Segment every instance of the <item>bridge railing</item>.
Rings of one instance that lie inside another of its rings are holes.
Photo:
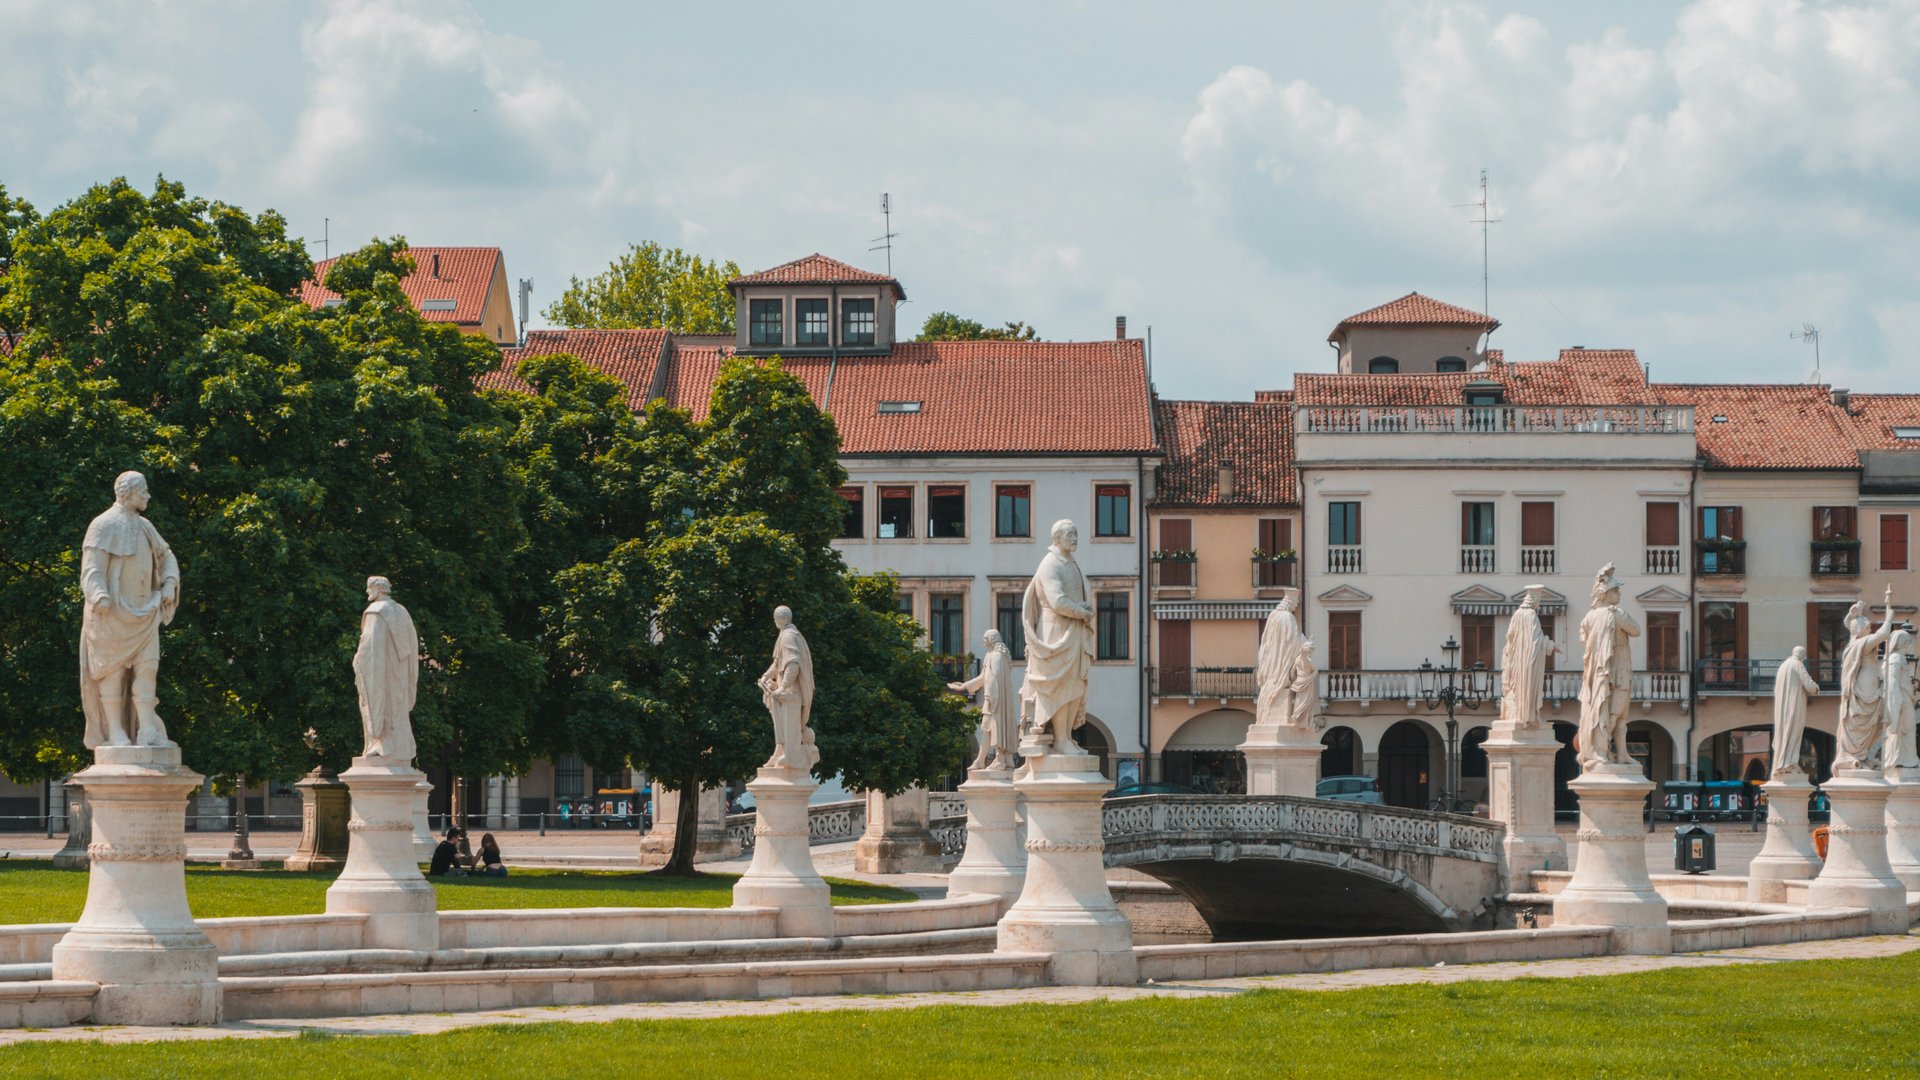
[[[1356,846],[1378,845],[1485,862],[1496,861],[1503,825],[1484,819],[1455,814],[1289,796],[1144,795],[1108,800],[1103,807],[1102,838],[1109,842],[1143,839],[1158,835],[1200,838],[1212,833],[1221,839],[1245,840],[1250,836],[1270,836]]]

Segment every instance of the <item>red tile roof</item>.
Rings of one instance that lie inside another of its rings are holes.
[[[1827,387],[1809,384],[1659,384],[1654,388],[1663,403],[1695,405],[1696,443],[1701,457],[1709,468],[1747,469],[1857,469],[1857,429],[1852,417],[1831,402]]]
[[[415,270],[400,282],[403,291],[426,321],[478,326],[488,294],[502,260],[501,248],[495,247],[414,247],[408,250],[415,262]],[[316,263],[314,278],[301,286],[301,299],[312,308],[319,309],[325,300],[340,298],[322,285],[335,260],[330,258]],[[453,300],[453,310],[427,310],[423,304],[428,300]],[[439,278],[434,276],[437,255]]]
[[[1403,297],[1347,317],[1340,322],[1330,334],[1328,340],[1335,341],[1342,338],[1345,327],[1359,325],[1444,326],[1468,326],[1490,331],[1501,324],[1488,315],[1433,299],[1416,292],[1410,292]]]
[[[552,354],[570,354],[590,366],[620,381],[628,388],[627,403],[638,412],[646,406],[669,341],[669,333],[661,329],[552,329],[529,331],[524,348],[502,350],[502,366],[481,383],[508,389],[531,390],[513,374],[522,358]]]
[[[1160,466],[1153,505],[1180,507],[1268,507],[1297,505],[1293,459],[1293,418],[1290,393],[1278,391],[1258,402],[1158,401],[1157,410],[1165,462]],[[1219,466],[1227,461],[1234,465],[1233,494],[1223,499],[1219,491]]]
[[[1852,394],[1849,403],[1849,411],[1853,417],[1858,447],[1867,450],[1920,450],[1920,443],[1913,439],[1900,439],[1893,434],[1893,427],[1920,428],[1920,394]]]
[[[815,253],[766,270],[740,276],[729,280],[730,287],[770,284],[886,284],[891,285],[898,299],[905,299],[904,291],[897,279],[887,275],[864,270],[819,253]]]
[[[1632,349],[1568,349],[1553,361],[1508,363],[1491,358],[1482,368],[1470,372],[1386,375],[1366,374],[1296,374],[1293,397],[1299,405],[1462,405],[1468,384],[1499,384],[1507,402],[1515,404],[1658,404]]]

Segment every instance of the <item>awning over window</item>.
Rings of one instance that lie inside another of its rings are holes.
[[[1181,620],[1263,620],[1271,613],[1279,601],[1207,601],[1182,600],[1178,601],[1157,601],[1152,604],[1152,616],[1156,619]]]

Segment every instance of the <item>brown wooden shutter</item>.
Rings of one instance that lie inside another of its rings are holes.
[[[1293,548],[1292,531],[1292,520],[1283,518],[1276,521],[1277,529],[1277,544],[1279,550],[1289,550]]]
[[[1748,606],[1746,602],[1734,602],[1735,622],[1735,641],[1738,658],[1745,660],[1750,658],[1748,630]]]
[[[1908,534],[1909,516],[1905,514],[1881,514],[1879,518],[1880,570],[1906,570],[1910,569],[1908,556],[1909,540]]]
[[[1820,635],[1820,604],[1816,602],[1808,602],[1805,606],[1805,635],[1804,640],[1810,659],[1816,663],[1825,658]]]
[[[1484,663],[1490,671],[1498,665],[1493,649],[1494,631],[1494,617],[1487,615],[1462,615],[1462,647],[1460,664],[1463,670],[1470,669],[1477,663]]]
[[[1646,504],[1646,542],[1648,546],[1677,546],[1679,542],[1678,504],[1671,502],[1653,502]]]
[[[1471,530],[1472,512],[1473,503],[1462,503],[1460,507],[1461,513],[1461,545],[1467,545],[1473,543],[1473,539]]]
[[[1271,554],[1281,550],[1282,545],[1279,536],[1279,527],[1282,523],[1281,519],[1262,518],[1258,522],[1257,547],[1264,552]]]
[[[1361,613],[1356,611],[1329,612],[1329,665],[1331,670],[1361,670]]]
[[[1554,545],[1554,515],[1555,505],[1550,502],[1523,502],[1521,506],[1521,542],[1522,546],[1549,547]]]
[[[1167,518],[1160,521],[1160,547],[1166,550],[1181,550],[1190,549],[1193,545],[1191,519],[1181,518]]]
[[[1158,622],[1160,651],[1159,660],[1161,693],[1187,693],[1191,687],[1191,623],[1186,620],[1162,620]]]
[[[1723,508],[1723,515],[1726,520],[1727,539],[1738,540],[1744,539],[1741,507],[1733,507]]]
[[[1680,671],[1678,612],[1655,612],[1648,614],[1648,669],[1656,671]]]

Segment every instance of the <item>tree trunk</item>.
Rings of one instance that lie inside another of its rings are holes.
[[[677,789],[678,811],[672,851],[667,863],[656,872],[664,875],[689,876],[696,874],[695,859],[699,822],[698,818],[701,787],[697,774],[691,774],[681,779]]]

